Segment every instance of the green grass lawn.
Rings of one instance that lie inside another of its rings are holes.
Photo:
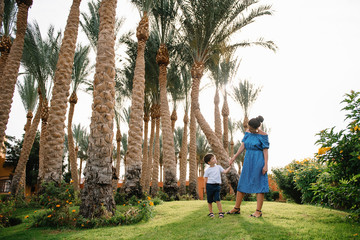
[[[345,222],[347,213],[308,205],[300,205],[288,203],[264,202],[263,217],[257,219],[248,217],[256,209],[256,202],[244,202],[241,208],[241,215],[225,215],[225,219],[219,219],[217,213],[215,219],[209,219],[206,201],[177,201],[175,202],[166,202],[161,205],[156,206],[154,217],[148,221],[129,226],[108,227],[95,229],[80,230],[58,229],[30,229],[28,219],[19,225],[4,229],[0,229],[0,239],[6,239],[10,240],[21,239],[93,239],[170,239],[252,239],[360,239],[360,224]],[[34,209],[22,209],[20,214],[23,219],[27,215],[33,214]],[[222,201],[224,211],[232,208],[235,202]]]

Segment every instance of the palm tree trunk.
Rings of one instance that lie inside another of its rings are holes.
[[[120,128],[118,128],[116,134],[117,149],[116,164],[116,168],[115,166],[116,171],[116,175],[117,179],[113,181],[113,190],[117,191],[117,187],[120,175],[120,166],[121,158],[120,154],[121,146],[121,140],[122,136],[121,135]]]
[[[54,78],[54,84],[52,92],[52,97],[50,107],[48,123],[48,132],[45,150],[46,151],[45,158],[46,163],[45,168],[44,181],[55,181],[56,183],[60,183],[62,176],[62,160],[64,144],[65,128],[65,123],[67,108],[67,102],[69,95],[70,84],[76,44],[76,40],[78,35],[79,17],[80,13],[79,9],[81,0],[74,0],[70,10],[60,50]]]
[[[149,193],[150,187],[151,178],[153,166],[153,156],[154,142],[155,126],[156,122],[155,113],[155,105],[153,104],[150,111],[151,111],[151,124],[150,139],[149,144],[148,161],[146,173],[146,179],[145,184],[144,191]]]
[[[16,28],[17,30],[15,39],[11,48],[11,50],[5,65],[3,69],[3,73],[0,77],[1,88],[0,93],[1,96],[0,101],[0,146],[2,146],[4,140],[6,128],[8,121],[13,97],[19,69],[20,65],[20,61],[22,56],[24,43],[24,39],[26,31],[27,26],[28,10],[31,4],[32,4],[32,0],[30,0],[26,3],[22,2],[18,4],[17,23]]]
[[[144,132],[143,151],[142,165],[141,178],[141,185],[144,190],[145,190],[146,175],[147,175],[148,169],[148,125],[150,117],[148,113],[145,113],[144,118]]]
[[[229,147],[228,126],[228,122],[229,110],[226,93],[225,93],[223,106],[222,110],[223,122],[224,135],[223,136],[223,144],[224,148],[228,153],[229,151]]]
[[[113,135],[113,120],[115,116],[114,108],[115,102],[115,54],[114,47],[115,43],[114,32],[117,0],[102,0],[99,12],[100,17],[99,38],[97,47],[96,72],[94,78],[93,102],[89,141],[89,156],[85,171],[85,181],[84,188],[81,195],[82,202],[80,206],[80,213],[84,218],[103,217],[108,217],[114,214],[116,209],[112,188],[112,162],[111,155]]]
[[[83,160],[81,157],[80,159],[79,174],[79,184],[81,184],[81,180],[82,170],[82,166]]]
[[[67,126],[68,134],[68,141],[69,157],[69,161],[71,172],[71,177],[73,181],[73,186],[75,191],[79,191],[79,185],[77,167],[77,160],[75,154],[75,147],[72,129],[72,122],[74,113],[75,103],[76,105],[78,99],[75,91],[71,95],[69,100],[70,106],[68,118],[68,128]]]
[[[174,106],[171,116],[171,125],[172,133],[174,133],[175,127],[175,123],[177,119],[177,114],[175,106]]]
[[[4,72],[3,71],[5,67],[9,54],[9,52],[5,51],[1,51],[0,61],[0,81],[2,81],[2,77],[1,76],[3,76]]]
[[[233,157],[234,155],[234,142],[232,137],[231,136],[230,147],[230,157]]]
[[[144,112],[144,100],[145,78],[145,61],[144,56],[146,44],[149,35],[148,26],[148,18],[146,12],[145,12],[138,26],[136,35],[138,40],[138,45],[136,63],[134,74],[131,111],[130,113],[129,134],[128,143],[127,162],[125,174],[125,184],[124,189],[126,196],[130,197],[134,195],[140,198],[142,195],[142,189],[140,183],[142,151],[142,119]]]
[[[44,177],[44,157],[45,159],[44,153],[45,155],[44,147],[46,142],[46,138],[48,133],[47,128],[47,123],[49,112],[48,103],[46,98],[44,98],[42,104],[41,118],[42,122],[41,127],[40,144],[39,153],[39,168],[38,179],[38,183],[40,186],[42,182]]]
[[[195,110],[199,108],[198,97],[199,99],[199,90],[200,80],[203,74],[204,69],[204,65],[199,62],[195,62],[191,70],[192,81],[191,100],[190,123],[190,132],[189,161],[190,165],[189,184],[189,192],[195,199],[199,198],[198,194],[197,179],[197,169],[196,171],[197,166],[196,141],[196,125]]]
[[[27,121],[24,127],[25,134],[27,132],[31,125],[31,120],[32,122],[33,115],[32,111],[28,111],[26,118],[27,118]]]
[[[216,156],[223,168],[225,168],[229,167],[229,158],[228,154],[219,140],[208,124],[198,108],[195,111],[196,118],[202,130],[206,136],[208,141],[210,144]],[[232,169],[226,174],[227,178],[230,183],[232,188],[233,188],[234,192],[236,192],[239,176],[234,168],[230,168]]]
[[[150,192],[152,196],[155,196],[157,193],[159,189],[158,186],[159,172],[160,152],[160,117],[157,117],[156,120],[155,140],[154,156],[152,168],[153,168],[151,185],[151,189]]]
[[[221,119],[219,107],[219,103],[220,101],[218,88],[216,88],[216,90],[214,100],[215,109],[214,112],[214,119],[215,119],[214,123],[215,127],[215,133],[219,140],[221,141],[222,139],[222,132]]]
[[[42,97],[40,97],[39,105],[32,123],[30,127],[26,132],[24,138],[23,147],[22,147],[19,159],[11,184],[11,191],[12,195],[17,195],[19,192],[20,188],[21,188],[26,185],[25,184],[24,178],[26,166],[32,147],[34,142],[38,126],[40,121],[42,105]]]
[[[216,135],[212,130],[202,115],[200,111],[198,99],[199,93],[199,87],[201,78],[203,74],[204,69],[204,65],[201,63],[195,63],[192,68],[191,73],[193,81],[192,83],[191,102],[191,108],[196,119],[205,135],[220,163],[225,169],[229,166],[228,159],[229,159],[228,154],[221,144],[221,142]],[[228,174],[227,172],[227,177],[235,193],[237,186],[239,177],[234,168],[232,168]]]
[[[179,191],[180,195],[185,195],[186,193],[186,183],[187,163],[188,148],[187,143],[187,135],[188,129],[187,131],[189,119],[187,111],[185,111],[184,120],[183,118],[184,125],[182,143],[181,147],[180,162],[180,186]]]
[[[33,117],[33,115],[32,111],[28,111],[26,118],[27,118],[27,121],[24,127],[25,135],[26,133],[27,132],[28,132],[31,126],[31,122]],[[18,189],[23,189],[24,191],[24,195],[25,197],[26,183],[26,167],[25,165],[24,171],[21,177],[20,184]]]
[[[178,188],[176,176],[176,167],[174,141],[173,132],[171,126],[171,120],[167,97],[167,70],[166,68],[169,62],[169,58],[168,51],[165,44],[161,44],[157,53],[156,60],[159,66],[159,75],[160,97],[161,124],[163,139],[163,148],[164,170],[164,177],[163,186],[164,192],[168,194],[169,197],[175,197],[178,191]]]

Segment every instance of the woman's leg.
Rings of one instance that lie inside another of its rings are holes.
[[[257,193],[257,209],[255,209],[260,211],[255,211],[252,215],[256,217],[259,217],[261,214],[262,216],[261,211],[263,205],[264,197],[264,193]]]
[[[237,210],[240,209],[241,204],[244,196],[245,196],[245,193],[244,193],[237,191],[236,197],[236,201],[235,205],[233,209],[229,211],[229,213],[233,213],[241,210]]]

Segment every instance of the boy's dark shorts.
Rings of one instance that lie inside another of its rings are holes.
[[[208,203],[217,202],[215,201],[220,201],[220,184],[211,184],[207,183],[206,185],[207,201]]]

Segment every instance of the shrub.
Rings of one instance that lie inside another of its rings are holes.
[[[5,227],[13,226],[17,224],[21,223],[21,219],[19,219],[13,216],[13,214],[15,210],[15,198],[9,195],[5,195],[7,196],[2,197],[0,201],[0,228]]]
[[[275,177],[275,179],[279,187],[283,192],[286,198],[290,198],[291,199],[296,203],[301,203],[301,197],[302,193],[301,192],[296,186],[296,182],[294,181],[295,173],[301,166],[298,161],[294,161],[282,168],[272,169],[272,171]]]
[[[230,201],[235,201],[236,200],[236,196],[237,195],[233,194],[228,193],[223,199],[223,200]]]
[[[351,91],[350,93],[345,95],[345,99],[341,102],[347,105],[342,109],[347,111],[345,119],[350,122],[345,129],[335,132],[334,127],[330,129],[326,129],[317,134],[319,139],[316,143],[322,146],[317,153],[318,162],[326,164],[326,171],[313,186],[315,193],[314,199],[322,205],[336,208],[349,209],[353,212],[349,217],[359,222],[360,188],[360,181],[358,180],[360,171],[360,110],[360,92]]]
[[[60,184],[50,181],[51,182],[46,182],[42,183],[41,188],[41,189],[38,195],[38,199],[37,199],[40,204],[46,207],[54,209],[58,205],[62,206],[69,205],[73,205],[78,201],[75,195],[73,187],[70,183],[63,182]]]
[[[316,182],[318,177],[319,177],[324,170],[324,166],[311,159],[304,159],[303,161],[298,163],[302,166],[295,172],[294,180],[296,188],[300,191],[302,195],[301,196],[302,203],[311,203],[312,200],[314,196],[314,192],[311,188],[311,184]]]

